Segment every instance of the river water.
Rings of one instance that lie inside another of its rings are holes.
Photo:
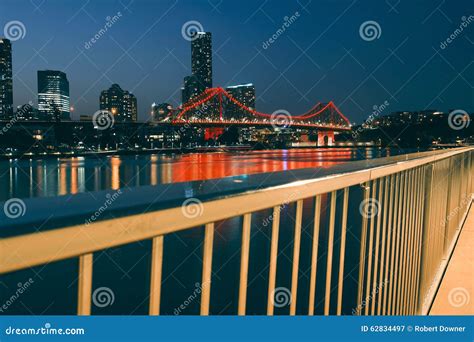
[[[82,192],[218,178],[235,175],[308,168],[326,168],[339,163],[385,156],[399,152],[380,149],[329,148],[325,149],[312,149],[158,155],[121,156],[0,161],[0,202],[14,197],[21,198],[65,195],[65,200],[71,195]],[[92,306],[92,314],[147,314],[150,274],[151,241],[144,241],[94,253],[93,291],[107,288],[108,299],[103,306],[97,296]],[[78,260],[75,258],[0,276],[0,305],[8,300],[9,304],[0,314],[75,314],[77,307],[77,280]],[[165,236],[161,312],[165,314],[195,314],[199,313],[202,258],[203,226]],[[211,314],[233,314],[237,313],[242,217],[216,223],[211,294]],[[252,215],[247,312],[251,314],[265,314],[266,310],[271,230],[271,210],[264,210]],[[350,315],[355,306],[360,218],[358,207],[361,196],[360,190],[355,187],[350,192],[350,200],[346,255],[343,312]],[[310,199],[304,201],[297,312],[306,315],[308,308],[309,284],[314,202]],[[282,208],[276,286],[284,292],[291,287],[291,274],[295,205],[291,204]],[[327,243],[327,196],[323,197],[321,227],[319,239],[318,268],[316,292],[316,314],[321,314],[323,309]],[[336,213],[335,251],[338,251],[340,214]],[[12,302],[11,297],[26,282],[32,284]],[[288,314],[289,306],[284,305],[275,309],[275,314]],[[334,309],[337,290],[331,294],[331,313]],[[340,256],[334,255],[333,266],[337,269]],[[337,283],[337,272],[333,272],[333,284]]]

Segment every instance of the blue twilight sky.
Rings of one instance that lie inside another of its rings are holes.
[[[474,0],[445,1],[441,0],[286,0],[84,0],[0,0],[0,29],[4,29],[12,21],[19,21],[25,26],[24,37],[13,42],[14,106],[31,101],[36,102],[36,70],[53,69],[66,71],[70,84],[71,104],[75,107],[74,117],[84,114],[92,115],[99,107],[99,92],[116,82],[137,96],[140,120],[147,119],[151,102],[169,102],[176,106],[180,102],[183,77],[190,74],[190,42],[183,38],[181,31],[184,24],[196,20],[205,31],[212,31],[214,52],[214,87],[253,82],[256,86],[258,110],[270,113],[282,108],[297,116],[317,102],[334,101],[352,122],[361,122],[371,114],[373,107],[388,102],[389,106],[383,114],[400,110],[437,109],[445,111],[452,109],[474,110],[474,16]],[[361,37],[360,26],[367,21],[375,21],[380,27],[378,38],[371,40],[370,36]],[[120,16],[111,27],[89,48],[84,47],[107,23],[107,17]],[[440,45],[453,33],[455,38],[442,49]],[[265,44],[274,34],[277,38],[272,44]],[[277,32],[285,24],[285,16],[288,24],[284,31]],[[462,31],[454,34],[463,24]]]

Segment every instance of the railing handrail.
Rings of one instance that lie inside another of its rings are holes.
[[[266,184],[265,189],[286,185],[300,181],[325,179],[351,173],[363,172],[412,160],[431,157],[446,158],[453,153],[462,153],[470,148],[459,148],[450,150],[418,152],[387,157],[354,161],[337,164],[327,168],[312,168],[273,172],[244,175],[199,181],[136,187],[65,195],[52,197],[40,197],[23,199],[28,214],[11,220],[0,221],[0,239],[32,233],[82,224],[102,206],[107,199],[115,195],[119,190],[122,194],[100,216],[96,218],[95,222],[152,211],[160,211],[178,206],[186,199],[192,197],[204,202],[241,195],[245,193],[262,190],[262,181]],[[166,196],[156,196],[164,192]],[[0,202],[1,208],[6,202]]]
[[[99,221],[92,223],[88,226],[82,223],[64,228],[0,239],[0,274],[74,257],[101,250],[151,238],[214,222],[281,205],[283,203],[293,202],[370,181],[381,177],[427,164],[473,150],[474,148],[469,147],[435,153],[428,153],[429,155],[403,161],[397,161],[392,164],[374,167],[363,170],[333,175],[319,178],[293,182],[288,184],[252,191],[213,200],[202,203],[202,214],[192,220],[184,216],[181,206]]]

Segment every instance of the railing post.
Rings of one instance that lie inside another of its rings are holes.
[[[270,256],[269,282],[268,292],[267,305],[267,315],[273,315],[274,311],[274,301],[276,278],[277,261],[278,249],[279,231],[280,217],[280,205],[273,208],[272,227],[271,247]]]
[[[345,256],[346,240],[347,220],[348,204],[349,192],[349,188],[344,188],[342,216],[341,229],[340,255],[338,279],[338,285],[337,306],[337,310],[336,314],[341,316],[342,308],[343,289],[344,273],[344,266]]]
[[[358,289],[357,306],[356,311],[357,315],[361,315],[364,286],[365,259],[366,249],[367,232],[368,220],[367,215],[362,214],[361,233],[359,263]],[[364,203],[367,203],[369,199],[370,189],[369,183],[365,183],[367,184],[362,185],[363,189],[363,194],[364,200],[363,198]]]
[[[371,299],[372,301],[371,291],[370,293],[371,287],[372,266],[373,258],[373,246],[374,242],[373,239],[374,235],[375,217],[371,211],[370,223],[369,236],[369,243],[367,257],[367,278],[366,283],[365,304],[364,310],[366,315],[370,314],[369,313],[369,309]],[[370,198],[371,202],[375,201],[377,190],[377,183],[376,179],[371,181],[372,187],[372,194]],[[377,207],[377,203],[370,203],[371,206],[376,205]]]
[[[315,199],[314,223],[313,230],[312,252],[311,261],[310,283],[309,292],[309,308],[308,315],[314,315],[315,295],[316,286],[317,264],[318,251],[319,237],[320,226],[321,208],[321,195],[317,195]]]
[[[298,284],[299,262],[300,253],[301,233],[302,218],[303,206],[303,200],[298,200],[296,203],[296,213],[295,226],[294,239],[293,262],[292,271],[291,292],[290,315],[296,315],[297,291]]]
[[[92,284],[93,258],[93,253],[85,254],[79,257],[79,266],[78,289],[78,315],[91,315],[91,306]]]
[[[151,315],[160,315],[161,290],[162,271],[163,257],[163,248],[164,236],[159,236],[152,239],[152,245],[151,269],[150,286],[149,313]]]
[[[250,244],[251,222],[251,213],[249,213],[244,215],[243,222],[242,236],[241,255],[240,281],[239,292],[238,315],[245,315],[246,311],[247,288],[248,274],[249,256]]]
[[[381,229],[382,207],[384,211],[383,213],[385,217],[385,210],[384,206],[386,206],[383,195],[387,193],[387,190],[384,186],[384,179],[380,177],[379,182],[379,191],[377,207],[377,219],[375,241],[374,267],[372,284],[371,301],[371,307],[370,314],[373,315],[375,314],[375,308],[377,288],[381,285],[377,283],[378,281],[377,277],[379,260],[380,238]]]
[[[202,289],[201,296],[201,305],[200,314],[204,316],[209,315],[210,295],[211,287],[212,265],[213,248],[214,232],[214,223],[209,223],[205,225],[205,231],[203,257],[202,283],[201,285]]]
[[[422,312],[428,287],[427,281],[429,277],[428,271],[429,254],[430,250],[427,245],[430,239],[430,233],[432,209],[432,191],[434,171],[434,163],[430,163],[426,168],[424,174],[424,195],[423,208],[424,210],[422,222],[422,226],[420,265],[420,280],[417,291],[419,295],[417,303],[418,311],[418,315]]]
[[[334,245],[334,233],[335,219],[336,203],[337,191],[331,191],[330,214],[330,218],[329,227],[327,263],[326,274],[325,302],[324,309],[324,314],[329,316],[330,307],[331,287],[332,265]]]

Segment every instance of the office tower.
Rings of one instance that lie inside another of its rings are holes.
[[[12,76],[12,55],[11,44],[9,40],[5,38],[0,38],[0,120],[2,119],[6,120],[13,117],[13,99]]]
[[[186,76],[184,79],[184,86],[182,89],[182,102],[183,104],[188,102],[188,101],[202,93],[205,89],[201,84],[197,76],[195,75],[189,75],[191,76]]]
[[[136,122],[137,120],[137,100],[135,96],[131,93],[127,91],[124,91],[123,100],[123,111],[125,119],[125,121],[129,121]]]
[[[122,89],[118,84],[113,84],[110,88],[101,92],[100,99],[100,109],[109,111],[113,114],[116,121],[121,122],[133,122],[137,121],[138,112],[137,107],[137,100],[135,96],[131,93],[127,91]]]
[[[70,108],[69,85],[66,75],[64,72],[52,70],[44,70],[42,71],[38,71],[37,75],[38,81],[38,110],[40,115],[43,119],[59,121],[60,120],[70,120]]]
[[[192,74],[197,76],[199,81],[201,85],[204,89],[212,88],[212,36],[210,32],[195,32],[192,37],[191,46],[192,70]]]
[[[252,84],[244,84],[242,85],[230,86],[225,89],[231,96],[243,105],[253,110],[255,109],[256,94],[255,93],[255,86]],[[242,119],[246,117],[246,111],[237,105],[226,98],[225,97],[224,109],[226,116],[229,116],[235,119]]]

